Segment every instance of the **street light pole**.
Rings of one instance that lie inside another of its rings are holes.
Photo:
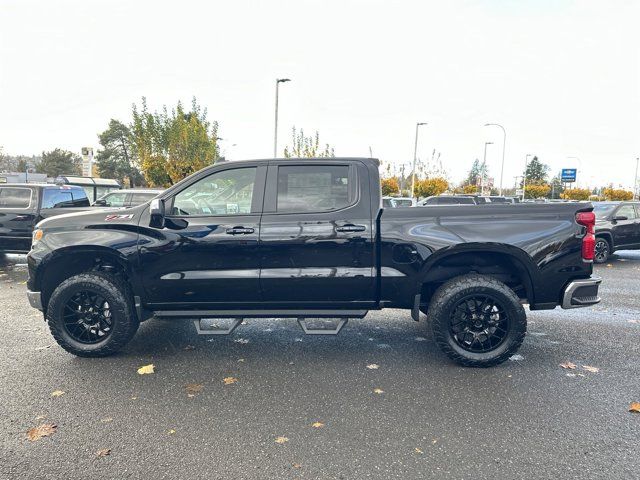
[[[524,201],[526,194],[526,174],[528,163],[528,158],[533,155],[531,154],[526,154],[525,159],[525,168],[523,178],[523,191],[522,200],[524,203]]]
[[[487,145],[493,144],[493,142],[485,142],[484,149],[483,164],[481,174],[481,195],[484,195],[484,186],[486,167],[486,159]]]
[[[633,189],[634,195],[633,199],[634,198],[635,200],[636,196],[640,199],[640,192],[638,192],[637,183],[638,185],[638,169],[640,161],[640,157],[639,156],[636,160],[636,166],[634,178],[634,191]]]
[[[503,141],[502,160],[500,178],[499,195],[502,196],[503,186],[503,177],[505,157],[506,141],[506,131],[504,127],[502,125],[494,123],[488,123],[484,125],[487,126],[496,126],[501,128],[503,132]]]
[[[412,173],[411,194],[411,198],[415,197],[414,196],[415,180],[415,172],[416,168],[417,156],[418,136],[419,126],[427,125],[427,122],[417,122],[416,125],[415,142],[414,147],[414,151],[413,166]]]
[[[276,79],[275,105],[275,120],[274,143],[274,152],[273,157],[276,158],[277,156],[277,151],[278,129],[278,104],[279,84],[291,81],[287,78],[282,79]]]

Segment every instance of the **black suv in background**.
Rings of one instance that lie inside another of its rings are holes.
[[[595,227],[596,235],[595,255],[594,259],[595,263],[605,263],[613,252],[619,250],[640,249],[640,202],[602,202],[594,203],[594,212],[596,216],[596,223]]]
[[[33,229],[38,222],[44,219],[61,214],[88,210],[91,205],[84,189],[79,186],[44,184],[33,184],[15,183],[15,184],[0,184],[0,253],[27,253],[30,249]]]

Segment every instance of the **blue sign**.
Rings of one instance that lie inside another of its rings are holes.
[[[564,182],[574,182],[576,181],[577,169],[562,169],[561,174],[561,181]]]

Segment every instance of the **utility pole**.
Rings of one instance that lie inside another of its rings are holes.
[[[640,158],[639,156],[636,160],[636,166],[634,178],[634,191],[633,189],[634,195],[634,200],[637,196],[639,200],[640,198],[640,192],[638,192],[637,183],[638,185],[638,167],[640,162]]]
[[[277,159],[277,152],[278,130],[278,104],[279,84],[291,81],[287,78],[282,79],[276,79],[275,105],[275,121],[274,144],[274,150],[273,157]]]
[[[525,159],[525,169],[523,177],[523,192],[522,199],[523,203],[526,195],[526,177],[528,162],[528,157],[532,156],[532,154],[526,154]]]
[[[482,169],[481,174],[481,195],[484,195],[485,180],[486,168],[486,159],[487,145],[493,144],[493,142],[485,142],[484,149],[484,153]]]
[[[418,136],[419,126],[427,125],[427,122],[417,122],[416,125],[415,141],[414,148],[413,169],[412,171],[411,194],[411,198],[415,197],[414,196],[415,180],[415,172],[416,168],[417,154]]]

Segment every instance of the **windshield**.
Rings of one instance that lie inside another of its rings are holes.
[[[594,206],[594,210],[593,210],[597,218],[603,218],[607,216],[615,209],[617,205],[613,204],[600,204]]]

